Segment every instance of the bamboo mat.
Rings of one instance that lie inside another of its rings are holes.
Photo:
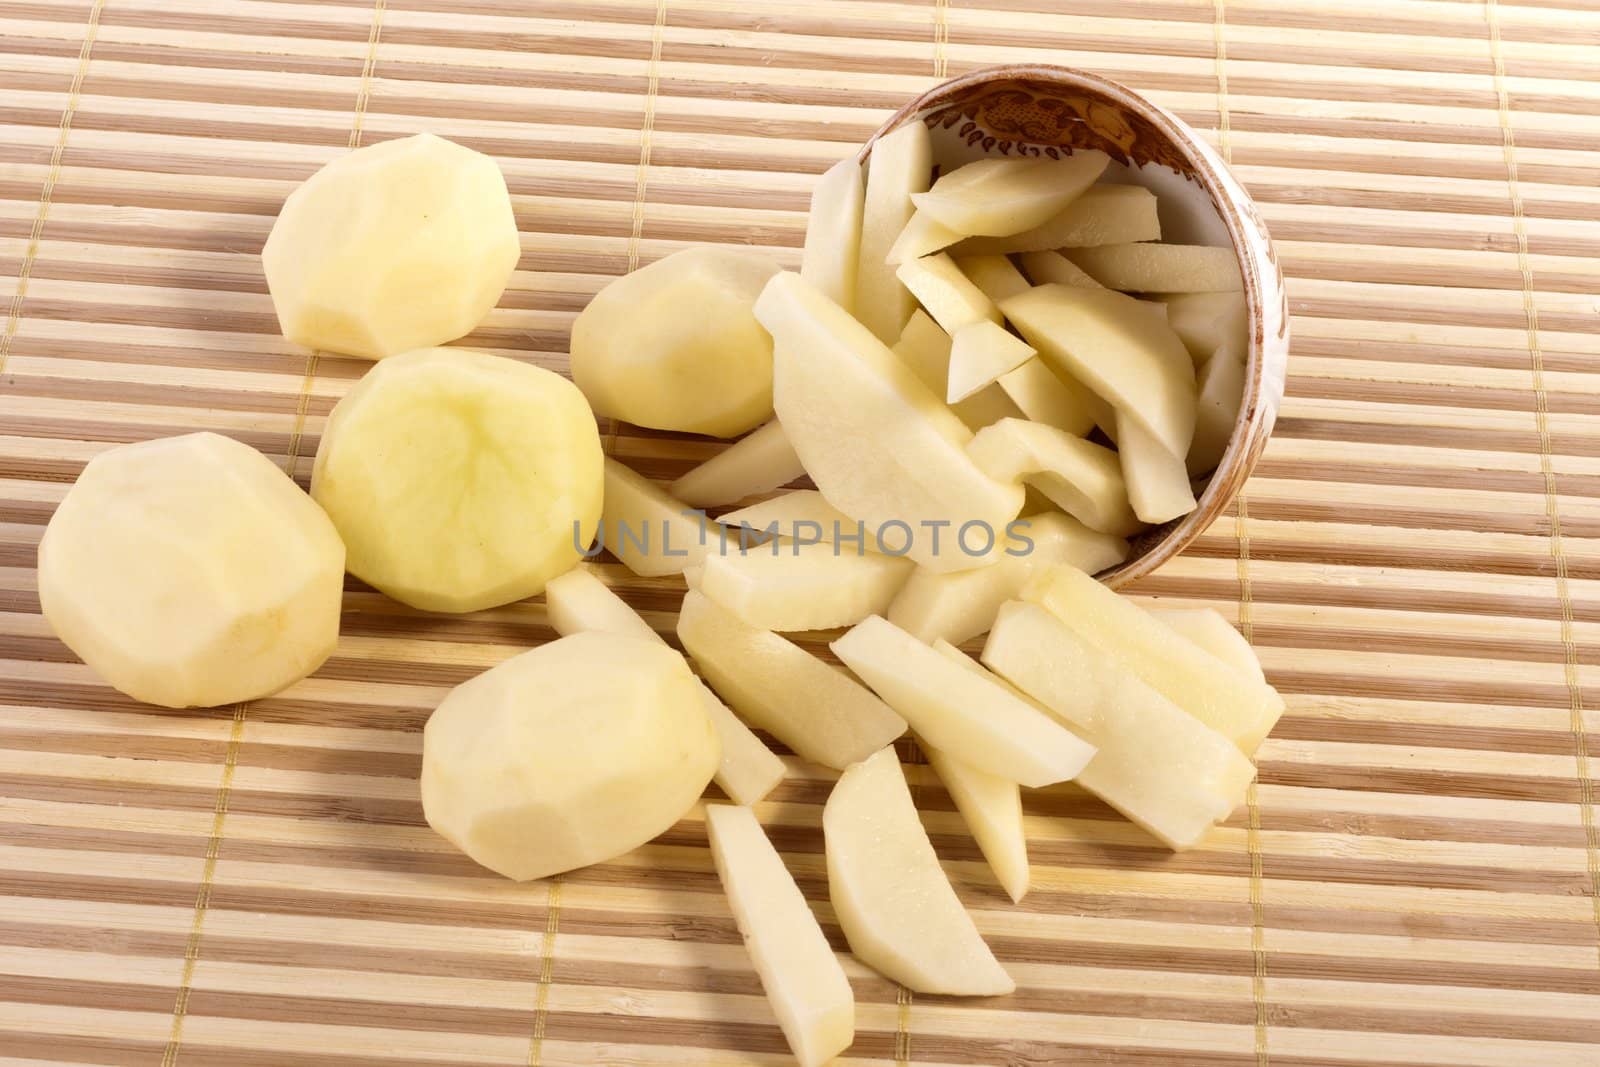
[[[976,1003],[909,995],[852,962],[861,1025],[848,1064],[1557,1065],[1600,1065],[1600,837],[1596,827],[1600,694],[1600,8],[1593,0],[804,0],[0,0],[0,961],[0,1067],[42,1063],[376,1067],[381,1064],[777,1065],[790,1062],[718,888],[696,815],[636,854],[547,883],[515,886],[477,870],[422,825],[415,782],[421,725],[446,688],[550,635],[537,602],[460,618],[427,617],[353,587],[338,653],[317,676],[274,698],[206,713],[163,712],[121,699],[64,650],[39,617],[32,566],[42,524],[86,459],[115,443],[207,427],[263,448],[304,483],[326,413],[367,364],[292,350],[278,335],[257,258],[275,210],[294,183],[350,146],[426,128],[496,155],[513,189],[526,254],[506,299],[470,343],[561,368],[571,317],[607,279],[691,241],[752,242],[795,264],[810,181],[906,99],[946,75],[997,62],[1063,62],[1126,81],[1212,136],[1259,201],[1290,275],[1295,349],[1278,431],[1237,510],[1135,593],[1220,607],[1251,636],[1290,709],[1264,749],[1254,802],[1195,851],[1174,857],[1070,788],[1029,795],[1036,889],[1016,908],[997,890],[943,790],[922,775],[919,800],[951,876],[1020,987],[1013,997]],[[828,782],[800,766],[759,813],[828,926],[819,820]],[[665,477],[709,453],[704,445],[621,432],[609,444],[622,459]],[[608,574],[659,627],[670,630],[677,586]]]

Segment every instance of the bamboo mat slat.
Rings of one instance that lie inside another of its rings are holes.
[[[1173,857],[1070,785],[1027,797],[1036,888],[1015,908],[993,883],[948,797],[923,766],[911,768],[927,825],[956,887],[1019,984],[1013,997],[977,1002],[915,996],[847,961],[861,1009],[849,1065],[1102,1064],[1220,1067],[1592,1067],[1600,1061],[1600,69],[1600,5],[1578,0],[246,0],[0,0],[0,1064],[192,1065],[777,1065],[790,1062],[718,888],[698,811],[637,853],[549,882],[517,887],[478,870],[425,827],[415,790],[422,723],[448,687],[552,634],[536,601],[460,618],[432,618],[352,587],[338,652],[313,679],[248,706],[192,714],[142,707],[109,690],[55,640],[39,615],[32,565],[43,523],[85,461],[116,443],[209,428],[260,447],[304,483],[327,413],[368,364],[296,351],[279,337],[257,257],[277,206],[297,181],[353,145],[429,129],[496,155],[512,192],[525,254],[504,301],[467,343],[562,370],[571,319],[608,279],[695,241],[748,242],[796,264],[811,180],[934,80],[995,62],[1064,62],[1126,81],[1201,130],[1233,164],[1273,230],[1289,279],[1295,346],[1278,431],[1244,497],[1186,553],[1131,591],[1141,599],[1218,608],[1251,637],[1289,709],[1262,752],[1252,801],[1194,851]],[[821,857],[820,812],[832,775],[790,759],[791,775],[758,811],[838,946]],[[712,453],[712,445],[622,432],[611,450],[653,476],[672,477]],[[610,567],[605,577],[668,634],[680,587]]]

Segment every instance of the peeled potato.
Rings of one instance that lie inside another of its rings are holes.
[[[929,188],[932,168],[931,143],[928,128],[921,122],[911,122],[882,137],[874,144],[868,164],[855,296],[850,309],[868,329],[886,344],[893,342],[916,306],[913,298],[896,276],[894,266],[888,262],[892,248],[914,213],[911,195]]]
[[[971,237],[959,243],[953,250],[956,255],[1023,252],[1118,243],[1154,241],[1160,238],[1157,198],[1149,189],[1134,185],[1095,185],[1086,190],[1056,215],[1032,229],[1005,237]]]
[[[1129,504],[1126,485],[1117,454],[1097,444],[1045,424],[1005,418],[979,432],[968,447],[968,453],[983,472],[1000,481],[1016,481],[1024,478],[1070,515],[1095,530],[1124,537],[1138,530],[1140,524]]]
[[[325,508],[346,543],[349,572],[400,601],[427,610],[467,613],[540,593],[547,580],[571,568],[594,536],[601,509],[603,459],[595,420],[577,389],[558,374],[512,360],[466,349],[424,349],[388,359],[371,371],[336,405],[325,427],[313,470],[312,496]]]
[[[766,281],[780,269],[774,261],[755,251],[704,246],[685,249],[611,282],[594,297],[573,323],[570,349],[573,378],[597,413],[640,426],[723,437],[737,436],[765,422],[772,414],[772,342],[751,311]]]
[[[359,148],[328,163],[289,195],[261,253],[265,274],[283,334],[296,344],[374,359],[457,339],[476,327],[499,300],[521,256],[518,231],[504,178],[492,158],[428,133]]]
[[[1109,157],[1096,150],[1080,150],[1062,159],[989,157],[966,164],[941,176],[928,191],[911,195],[918,210],[959,234],[1006,237],[1039,226],[1057,214],[1087,189],[1108,165]]]
[[[249,700],[275,692],[314,671],[333,650],[339,627],[345,549],[322,511],[266,457],[233,439],[201,433],[116,447],[91,460],[53,515],[38,548],[38,584],[42,613],[61,640],[115,688],[136,699],[169,707],[210,706]]]
[[[477,862],[516,881],[535,879],[614,858],[664,832],[694,804],[718,767],[721,751],[697,683],[682,656],[659,642],[622,634],[591,632],[569,636],[514,657],[452,690],[431,716],[424,731],[421,793],[428,824]]]
[[[774,419],[733,444],[676,480],[669,488],[672,496],[690,507],[711,507],[733,503],[750,496],[771,491],[804,475],[805,471],[778,421]]]
[[[1097,281],[1112,289],[1160,293],[1240,291],[1244,287],[1237,259],[1233,249],[1202,246],[1149,243],[1129,243],[1068,250],[1068,257]]]

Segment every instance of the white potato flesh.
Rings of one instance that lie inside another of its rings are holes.
[[[1034,574],[1021,596],[1049,610],[1121,668],[1141,679],[1202,722],[1236,743],[1247,754],[1253,753],[1284,711],[1284,699],[1268,685],[1226,666],[1192,642],[1179,637],[1132,602],[1122,598],[1086,574],[1069,566],[1058,566]]]
[[[334,649],[340,623],[345,551],[328,517],[270,460],[245,444],[215,434],[199,433],[114,447],[90,460],[53,514],[38,547],[38,593],[43,614],[55,634],[108,684],[134,699],[168,707],[215,706],[264,697],[308,676]]]
[[[1034,228],[1051,219],[1085,191],[1101,176],[1110,158],[1097,150],[1080,150],[1062,159],[988,157],[974,161],[943,174],[928,191],[911,196],[918,209],[959,234],[1004,237]]]
[[[1177,334],[1136,300],[1118,292],[1046,284],[1003,302],[1003,313],[1052,368],[1086,385],[1111,405],[1132,415],[1173,453],[1186,456],[1194,429],[1196,390],[1192,361]]]
[[[1019,258],[1028,277],[1036,285],[1059,284],[1088,289],[1105,288],[1058,251],[1044,250],[1024,253]]]
[[[1025,291],[1031,284],[1008,256],[998,254],[961,256],[954,259],[958,267],[991,301],[996,302]]]
[[[1159,621],[1231,667],[1265,684],[1266,680],[1264,672],[1252,646],[1236,628],[1214,609],[1151,608],[1149,613]]]
[[[999,325],[986,320],[960,328],[952,338],[952,349],[947,378],[947,400],[952,403],[959,402],[991,384],[1037,354],[1034,349]]]
[[[948,389],[948,373],[954,340],[919,307],[913,314],[892,350],[937,397],[945,396]],[[1023,412],[996,386],[989,386],[950,406],[964,428],[951,439],[963,446],[977,430],[1002,418],[1020,416]],[[953,433],[958,429],[943,423]]]
[[[1243,350],[1236,344],[1227,344],[1218,350],[1199,371],[1197,412],[1194,436],[1187,458],[1188,470],[1195,475],[1203,474],[1215,469],[1222,459],[1237,424],[1245,387],[1245,363]]]
[[[813,912],[750,809],[712,803],[706,807],[706,823],[712,857],[744,943],[787,1042],[800,1067],[824,1067],[853,1043],[855,1008],[852,989]]]
[[[1014,601],[1003,606],[981,656],[984,663],[1099,747],[1096,756],[1074,782],[1096,795],[1176,851],[1196,845],[1214,825],[1226,819],[1243,800],[1256,769],[1237,747],[1101,652],[1056,616],[1034,604]]]
[[[868,166],[855,298],[852,310],[868,330],[885,344],[893,343],[915,307],[915,301],[896,276],[894,266],[889,263],[890,251],[915,212],[911,196],[928,188],[932,178],[932,151],[928,129],[922,122],[911,122],[884,136],[873,145]]]
[[[1015,782],[983,771],[925,743],[922,748],[930,764],[947,790],[1000,885],[1014,902],[1020,902],[1026,894],[1031,879],[1022,815],[1020,788]]]
[[[638,576],[651,577],[682,573],[686,567],[698,563],[721,546],[721,528],[669,494],[662,486],[609,456],[604,458],[604,501],[600,532],[602,546]]]
[[[885,261],[890,265],[897,266],[905,262],[936,253],[961,239],[964,235],[945,226],[925,212],[915,212],[890,249]]]
[[[1146,188],[1132,185],[1095,185],[1068,204],[1059,214],[1030,230],[1004,237],[970,237],[953,247],[954,254],[1011,253],[1159,240],[1158,198]]]
[[[730,504],[780,487],[804,475],[805,471],[778,421],[773,419],[682,476],[670,485],[669,493],[688,506],[699,508]]]
[[[984,293],[965,276],[950,255],[940,253],[899,264],[896,275],[939,326],[952,335],[965,325],[986,320],[999,324],[1002,320],[999,309]]]
[[[961,759],[983,770],[1033,788],[1071,779],[1087,764],[1095,750],[1052,719],[1004,690],[987,672],[966,670],[883,618],[872,615],[829,644],[834,653],[932,746],[961,754]]]
[[[517,656],[452,689],[431,716],[424,731],[421,788],[424,813],[433,828],[481,865],[518,881],[540,878],[614,858],[663,833],[694,806],[720,763],[719,745],[694,677],[681,656],[658,642],[596,631],[565,637]]]
[[[1248,310],[1243,292],[1176,293],[1163,298],[1168,314],[1168,322],[1184,342],[1197,368],[1211,358],[1212,354],[1225,346],[1232,346],[1241,353],[1248,341]]]
[[[772,411],[772,341],[753,316],[752,306],[767,281],[780,270],[777,263],[755,250],[696,245],[616,279],[596,294],[573,323],[570,347],[572,376],[596,413],[639,426],[724,437],[746,433],[769,419]]]
[[[718,517],[718,523],[730,527],[747,527],[753,532],[744,536],[747,544],[754,535],[790,538],[798,542],[820,542],[865,548],[868,552],[876,547],[874,532],[865,531],[863,524],[832,507],[817,490],[794,490]]]
[[[909,560],[832,543],[781,539],[740,552],[712,554],[706,558],[696,588],[751,625],[763,629],[787,632],[826,629],[850,625],[885,610],[907,578],[913,566]]]
[[[658,642],[667,648],[665,641],[642,617],[589,570],[581,566],[551,581],[544,590],[549,624],[563,637],[591,630]],[[714,780],[737,804],[753,804],[767,795],[785,776],[784,764],[697,678],[702,703],[720,740],[721,760]]]
[[[1130,243],[1067,250],[1068,258],[1103,285],[1116,290],[1163,293],[1236,291],[1243,290],[1238,261],[1232,249],[1203,246],[1150,243]]]
[[[1119,411],[1116,415],[1118,452],[1129,502],[1136,516],[1143,522],[1153,524],[1163,523],[1189,513],[1197,506],[1184,460],[1170,452],[1138,422]]]
[[[1130,505],[1118,454],[1102,446],[1044,424],[1006,418],[981,431],[968,447],[968,453],[983,471],[995,479],[1016,482],[1024,479],[1072,516],[1094,530],[1125,537],[1141,527]]]
[[[1059,376],[1036,355],[1000,377],[996,383],[1027,419],[1051,426],[1073,435],[1085,435],[1095,424],[1095,415],[1102,405],[1091,391],[1075,381]]]
[[[518,361],[462,348],[437,348],[391,356],[369,372],[337,403],[325,426],[313,468],[311,494],[331,517],[345,544],[349,572],[399,601],[425,610],[468,613],[538,594],[549,579],[573,567],[594,534],[601,507],[603,457],[595,419],[578,390],[561,375]]]
[[[521,256],[518,229],[504,178],[492,158],[427,133],[366,146],[334,159],[289,194],[262,250],[263,268],[282,332],[290,341],[307,347],[374,359],[450,341],[470,333],[498,302]]]
[[[1124,539],[1094,531],[1069,516],[1054,512],[1015,521],[1004,552],[989,566],[943,574],[917,568],[889,606],[886,618],[926,644],[946,641],[958,645],[989,630],[1002,603],[1017,597],[1031,575],[1038,569],[1064,562],[1092,574],[1125,561],[1130,547]]]
[[[890,522],[904,523],[920,534],[927,523],[985,522],[999,531],[1019,512],[1023,497],[1020,485],[1000,483],[983,473],[957,443],[966,430],[938,396],[868,330],[793,273],[776,276],[758,301],[757,314],[776,339],[775,403],[780,420],[805,467],[828,502],[877,531]],[[940,571],[974,566],[971,558],[932,551],[930,537],[914,537],[908,555],[917,562]]]
[[[894,749],[885,749],[844,771],[824,806],[823,821],[830,901],[854,956],[878,972],[916,992],[973,996],[1003,995],[1014,991],[1015,983],[996,960],[947,880],[917,813]]]
[[[853,157],[835,164],[818,179],[811,196],[800,273],[821,292],[848,310],[853,310],[862,228],[865,187],[865,176],[861,166]]]
[[[803,758],[840,770],[870,755],[905,732],[906,722],[871,692],[842,671],[808,653],[779,634],[752,627],[699,592],[690,589],[682,604],[676,629],[681,642],[717,693],[750,723],[770,733]]]

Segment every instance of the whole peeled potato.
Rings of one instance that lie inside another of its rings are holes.
[[[751,311],[767,280],[780,269],[777,263],[755,251],[703,246],[682,250],[608,284],[593,299],[573,324],[570,349],[573,378],[597,413],[645,427],[727,437],[739,435],[765,422],[772,412],[772,340]]]
[[[477,862],[511,879],[531,880],[614,858],[664,832],[696,802],[718,766],[722,753],[698,684],[682,656],[657,640],[631,635],[584,631],[514,657],[452,690],[431,716],[424,731],[421,789],[425,816],[432,827]]]

